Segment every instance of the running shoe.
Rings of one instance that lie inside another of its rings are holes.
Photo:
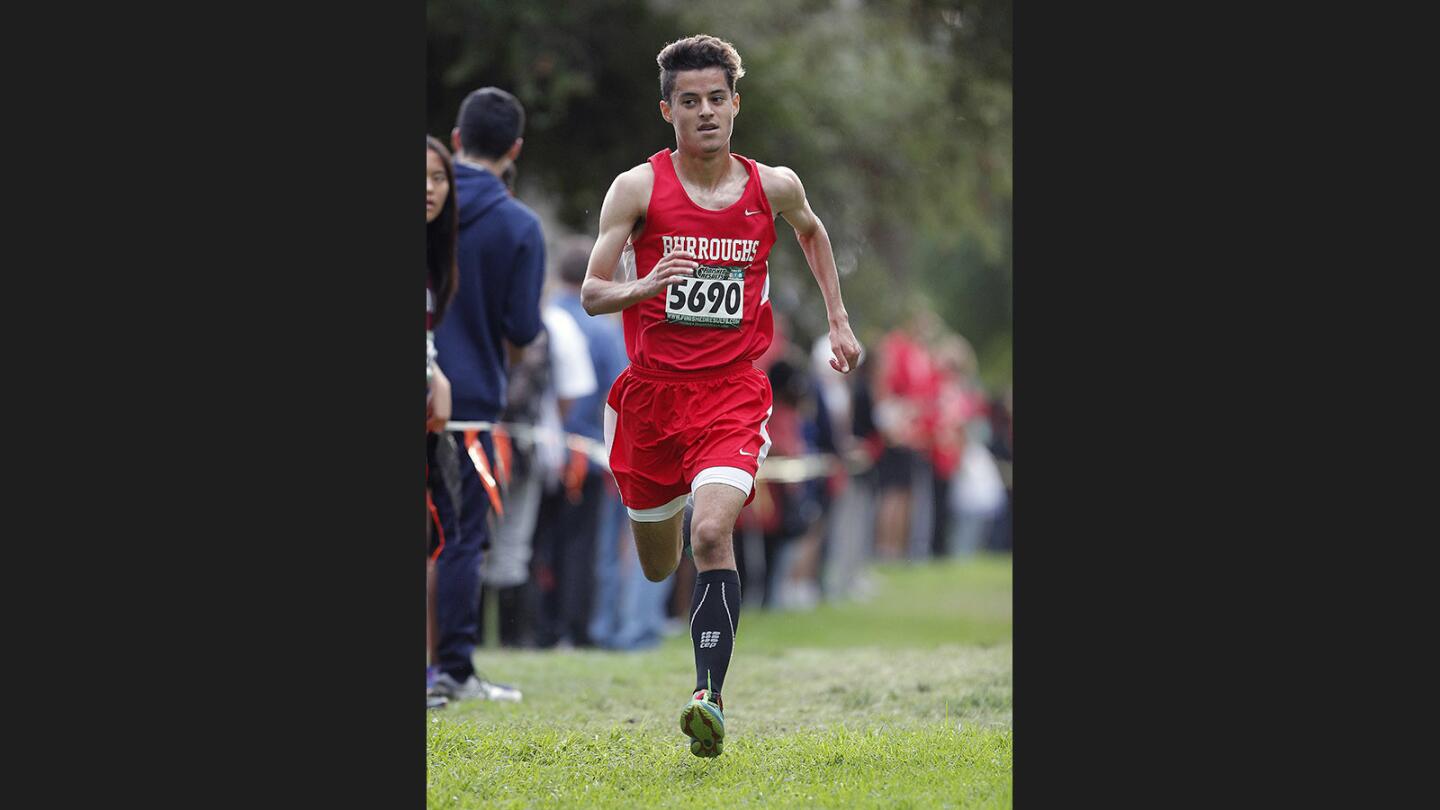
[[[723,752],[724,725],[723,706],[720,695],[704,688],[694,692],[691,702],[682,712],[680,723],[681,730],[692,739],[690,747],[692,754],[702,757],[716,757]]]

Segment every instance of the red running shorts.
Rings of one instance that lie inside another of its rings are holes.
[[[746,361],[704,372],[669,372],[628,367],[610,388],[605,415],[605,435],[611,470],[632,519],[642,522],[662,522],[682,510],[690,493],[707,483],[725,483],[745,492],[747,506],[754,497],[754,478],[772,443],[765,429],[773,408],[772,390],[765,374]]]

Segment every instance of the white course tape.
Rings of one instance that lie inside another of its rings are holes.
[[[830,454],[810,454],[802,456],[769,456],[762,465],[756,480],[779,483],[795,483],[829,476],[844,469],[852,475],[863,472],[872,465],[863,450],[855,449],[846,459]],[[597,464],[608,471],[608,454],[603,443],[587,437],[523,423],[498,423],[486,421],[452,421],[446,424],[446,430],[461,432],[470,430],[493,431],[498,425],[514,440],[532,446],[537,440],[562,441],[569,448],[583,453]]]

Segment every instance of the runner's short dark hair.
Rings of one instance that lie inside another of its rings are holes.
[[[724,70],[729,91],[734,94],[736,81],[745,75],[740,55],[731,43],[707,34],[699,34],[668,43],[657,55],[657,62],[660,68],[660,82],[662,99],[668,102],[675,86],[675,74],[681,71],[706,69],[716,67]]]

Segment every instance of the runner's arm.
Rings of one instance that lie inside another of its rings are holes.
[[[619,311],[652,297],[670,285],[690,276],[697,264],[689,252],[673,251],[662,258],[649,273],[630,281],[618,282],[613,280],[614,271],[635,225],[644,214],[649,190],[631,171],[616,177],[602,204],[598,237],[591,254],[581,289],[582,306],[591,316]],[[641,268],[636,266],[636,275],[641,275]]]
[[[850,328],[848,314],[843,304],[831,242],[823,224],[811,209],[798,176],[787,167],[774,167],[771,171],[774,184],[767,191],[773,209],[791,224],[808,265],[819,286],[826,305],[831,346],[834,357],[829,364],[838,371],[847,373],[858,365],[861,347]]]

